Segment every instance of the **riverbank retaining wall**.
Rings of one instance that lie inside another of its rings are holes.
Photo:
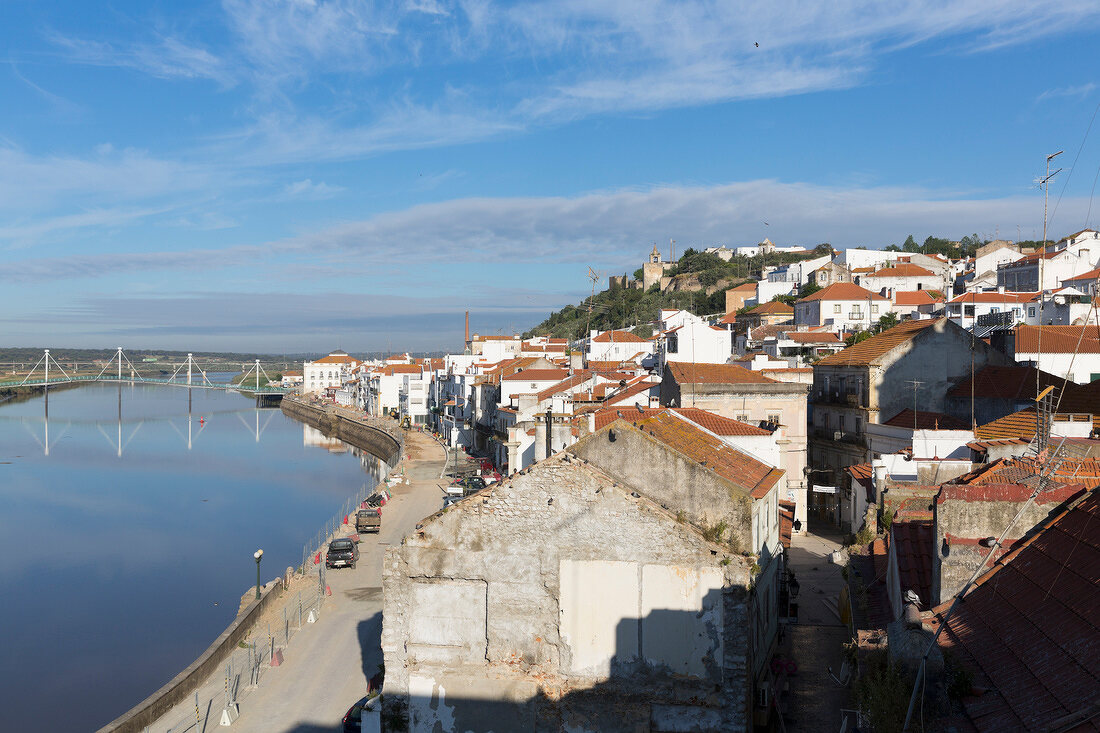
[[[334,437],[380,458],[390,466],[396,465],[402,457],[404,449],[404,436],[401,430],[390,421],[368,416],[344,414],[333,407],[316,405],[297,399],[287,397],[283,399],[281,406],[283,412],[294,419],[307,424],[321,431],[328,437]]]
[[[96,733],[140,733],[201,687],[225,662],[245,637],[252,626],[261,616],[266,608],[282,595],[283,583],[278,580],[268,584],[261,598],[250,603],[218,638],[195,661],[172,680],[129,711],[100,729]]]

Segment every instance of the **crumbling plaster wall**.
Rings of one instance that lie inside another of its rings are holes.
[[[600,431],[581,440],[569,448],[568,452],[588,461],[604,472],[674,512],[683,511],[685,520],[701,526],[712,526],[724,520],[729,528],[725,537],[736,536],[739,550],[753,552],[752,533],[752,499],[744,490],[722,479],[701,465],[678,454],[664,444],[636,429],[623,427],[620,422],[611,442],[609,431]]]
[[[382,645],[385,658],[387,715],[407,714],[411,730],[677,730],[704,729],[743,730],[748,724],[751,689],[749,679],[748,560],[728,555],[702,539],[698,532],[644,498],[637,498],[576,459],[560,454],[497,486],[467,498],[386,553],[383,572],[384,600]],[[623,595],[638,587],[651,589],[619,598],[606,587],[594,589],[606,603],[623,607],[606,611],[606,619],[627,616],[611,630],[597,622],[585,627],[583,610],[561,605],[593,602],[593,571],[616,584],[609,589]],[[588,633],[584,659],[573,659],[579,643],[562,630]],[[703,607],[689,612],[695,586]],[[660,658],[684,663],[685,669],[671,670]],[[592,657],[601,648],[614,651],[603,661]],[[561,583],[581,580],[580,585],[564,591]],[[694,638],[688,659],[683,648]],[[639,651],[654,663],[639,662]]]

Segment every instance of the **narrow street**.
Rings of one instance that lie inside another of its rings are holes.
[[[830,562],[830,554],[841,548],[842,533],[815,528],[818,533],[810,532],[794,536],[789,554],[790,566],[800,585],[798,600],[799,622],[788,627],[788,634],[784,642],[784,655],[797,663],[797,673],[791,677],[786,731],[802,733],[837,733],[843,720],[839,709],[848,707],[849,689],[838,684],[829,673],[829,667],[839,678],[843,665],[844,653],[843,646],[849,639],[849,630],[841,623],[837,609],[838,598],[845,583],[840,566]]]

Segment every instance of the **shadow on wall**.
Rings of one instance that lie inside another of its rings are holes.
[[[598,732],[631,731],[713,730],[734,731],[745,729],[750,695],[745,687],[744,669],[751,657],[744,648],[728,651],[722,621],[722,592],[711,589],[705,598],[691,602],[704,610],[653,609],[642,618],[622,618],[605,626],[606,639],[600,638],[600,608],[589,609],[594,632],[586,638],[562,642],[562,668],[574,685],[590,680],[592,686],[560,693],[554,676],[510,678],[497,667],[411,663],[408,698],[397,697],[389,680],[382,715],[385,730],[445,733],[452,731],[589,731]],[[601,654],[601,642],[614,650]]]

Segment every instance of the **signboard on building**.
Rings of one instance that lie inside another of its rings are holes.
[[[832,494],[836,494],[836,487],[830,486],[815,485],[812,486],[813,492],[817,493]]]

